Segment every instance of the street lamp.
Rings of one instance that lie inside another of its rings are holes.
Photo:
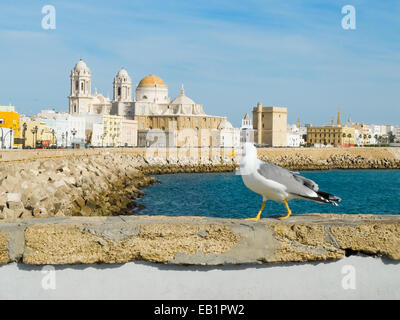
[[[102,143],[102,147],[104,147],[104,138],[106,137],[107,133],[107,131],[103,131],[105,132],[101,135]]]
[[[23,149],[25,149],[26,145],[26,136],[27,124],[25,121],[23,124]]]
[[[31,130],[31,131],[33,135],[33,148],[36,148],[37,137],[38,127],[36,126],[32,129]],[[36,134],[36,138],[35,140],[35,136]]]
[[[55,142],[55,129],[52,129],[51,133],[52,131],[53,142],[52,140],[53,145],[57,144]]]
[[[77,131],[74,127],[71,131],[71,132],[73,136],[73,141],[75,140],[75,136],[77,132]],[[75,149],[75,144],[74,147]],[[71,142],[73,143],[75,142]]]

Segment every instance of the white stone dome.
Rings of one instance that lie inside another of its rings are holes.
[[[121,68],[117,75],[118,76],[129,76],[127,71],[125,70],[127,69]]]
[[[225,120],[221,122],[218,127],[219,130],[229,129],[233,129],[233,128],[232,124],[229,121]]]
[[[177,97],[171,102],[171,105],[194,105],[196,104],[193,100],[188,97],[184,95],[181,95]]]
[[[76,63],[76,64],[74,68],[75,71],[85,71],[90,72],[90,70],[87,66],[85,62],[81,59]]]
[[[118,80],[124,82],[131,82],[131,79],[127,71],[123,68],[121,68],[121,69],[115,77],[114,81],[115,80]]]
[[[176,105],[192,105],[192,106],[196,104],[193,100],[186,96],[184,92],[184,88],[182,84],[181,92],[179,96],[174,99],[171,103],[171,105],[175,106]]]

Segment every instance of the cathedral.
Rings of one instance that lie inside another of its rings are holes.
[[[87,114],[92,115],[118,115],[126,119],[138,121],[138,134],[143,136],[150,130],[158,130],[169,134],[174,140],[173,144],[177,146],[188,145],[188,141],[194,145],[209,146],[214,144],[213,139],[222,125],[228,121],[225,117],[207,115],[204,111],[202,105],[196,103],[186,95],[183,85],[178,96],[174,100],[169,99],[168,87],[160,77],[153,75],[148,75],[141,80],[135,90],[135,96],[132,100],[132,81],[127,71],[122,68],[113,79],[113,96],[112,101],[96,91],[92,94],[91,88],[91,72],[84,61],[80,60],[71,71],[70,78],[69,113],[73,115]],[[184,137],[180,139],[180,132],[185,132]]]

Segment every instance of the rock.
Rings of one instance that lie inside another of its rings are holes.
[[[85,208],[86,203],[84,199],[81,197],[79,197],[75,199],[75,203],[82,209],[84,206]]]
[[[6,207],[4,207],[1,214],[0,218],[4,219],[13,220],[17,219],[19,216],[21,212],[19,212],[19,213],[13,210]]]
[[[24,209],[22,213],[19,217],[19,218],[24,219],[29,219],[33,218],[33,214],[30,210],[26,209]]]
[[[47,217],[48,215],[47,209],[42,207],[40,208],[35,208],[33,211],[33,216],[38,217]]]
[[[57,211],[57,213],[55,215],[55,217],[61,217],[65,216],[64,212],[61,210]]]
[[[7,202],[20,202],[21,200],[21,193],[7,193]]]
[[[24,208],[24,206],[22,202],[22,201],[8,201],[7,203],[7,207],[12,210],[17,211],[22,211],[20,212],[21,214]]]

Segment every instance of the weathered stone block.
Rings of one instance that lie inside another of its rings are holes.
[[[13,210],[6,207],[4,207],[2,212],[1,217],[3,217],[3,219],[14,220],[18,218],[19,214],[20,214],[23,212],[19,210],[17,212]]]
[[[17,202],[21,201],[21,195],[22,197],[21,193],[7,193],[7,202]]]

